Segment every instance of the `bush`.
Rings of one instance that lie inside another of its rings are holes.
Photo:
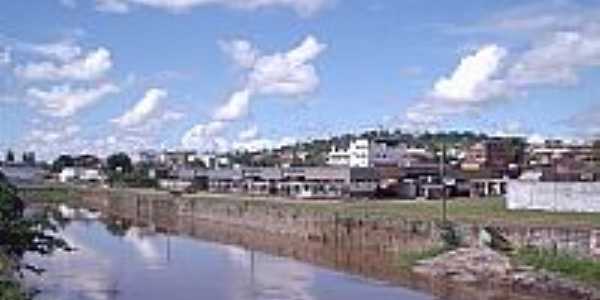
[[[26,252],[48,255],[59,249],[70,250],[65,241],[55,235],[58,230],[57,225],[50,220],[46,212],[30,217],[25,218],[23,214],[24,206],[23,202],[17,197],[15,188],[9,184],[3,176],[0,176],[0,258],[3,259],[2,268],[4,274],[16,273],[22,276],[23,270],[27,270],[40,274],[43,270],[35,266],[23,262],[22,259]],[[20,291],[19,285],[11,280],[0,278],[0,300],[7,299],[24,299],[25,297]]]
[[[446,249],[455,249],[459,247],[462,243],[462,239],[456,227],[456,225],[450,222],[446,222],[440,225],[440,237]]]
[[[589,258],[581,258],[571,254],[554,250],[549,250],[532,247],[527,247],[518,250],[515,256],[516,260],[521,263],[535,268],[557,273],[578,280],[596,284],[600,283],[600,262]]]

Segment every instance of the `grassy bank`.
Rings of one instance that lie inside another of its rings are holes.
[[[30,203],[33,202],[56,203],[60,203],[72,201],[76,198],[77,192],[75,189],[66,187],[57,187],[59,188],[36,189],[20,191],[21,196],[23,200]]]
[[[22,300],[27,299],[23,293],[21,288],[19,284],[11,279],[11,272],[9,268],[9,261],[0,252],[0,300]]]
[[[434,246],[425,249],[409,251],[404,251],[400,252],[395,261],[395,265],[403,269],[410,270],[414,266],[420,261],[436,257],[448,251],[448,249],[444,247],[438,246]]]
[[[570,254],[553,251],[534,248],[522,248],[513,257],[518,263],[534,267],[538,270],[543,270],[555,273],[565,277],[597,286],[600,286],[600,262],[592,259],[580,258]]]
[[[241,195],[229,195],[201,193],[185,196],[200,201],[233,201],[239,203],[241,199],[249,205],[253,203],[277,206],[283,206],[287,208],[317,213],[332,214],[337,214],[342,217],[395,218],[426,221],[433,220],[440,220],[442,215],[442,201],[389,200],[383,201],[356,201],[352,202],[336,201],[318,201],[294,200],[283,198],[256,197]],[[448,201],[448,216],[450,220],[461,223],[505,225],[540,226],[567,227],[600,227],[600,213],[559,213],[535,211],[511,211],[506,209],[504,199],[499,197],[491,198],[461,198]]]

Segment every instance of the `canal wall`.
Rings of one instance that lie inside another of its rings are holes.
[[[327,209],[325,203],[323,211],[305,209],[301,205],[268,201],[236,200],[235,195],[218,198],[183,197],[160,192],[142,192],[135,190],[92,190],[82,192],[82,200],[85,206],[95,208],[140,221],[149,220],[155,225],[175,223],[182,218],[195,219],[260,231],[270,234],[294,237],[302,240],[319,242],[349,249],[368,249],[380,251],[395,251],[405,249],[423,249],[441,245],[441,225],[434,221],[409,220],[397,218],[363,215],[345,216]],[[492,227],[494,231],[499,233],[515,247],[534,246],[547,249],[567,252],[582,256],[600,256],[600,230],[591,228],[530,227],[513,225],[508,226],[501,225]],[[474,246],[479,245],[483,230],[490,230],[489,224],[455,224],[455,229],[465,246]]]
[[[557,212],[600,212],[600,182],[547,182],[516,180],[512,180],[508,182],[507,191],[507,208],[513,210],[535,210]]]

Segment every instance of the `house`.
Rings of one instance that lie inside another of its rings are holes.
[[[350,169],[347,167],[303,167],[299,168],[290,168],[282,170],[283,179],[279,186],[281,196],[282,195],[297,198],[341,198],[349,193],[350,175]]]
[[[197,155],[196,151],[163,151],[159,157],[159,162],[163,165],[170,166],[168,167],[188,165],[196,160]]]
[[[58,174],[59,182],[63,183],[74,182],[100,182],[104,180],[104,176],[102,175],[100,170],[96,169],[80,167],[66,167]]]
[[[4,174],[10,183],[17,186],[34,185],[42,184],[47,176],[49,176],[49,172],[39,167],[21,164],[12,164],[10,165],[4,165],[0,166],[0,173]]]
[[[347,148],[332,146],[331,150],[328,155],[327,164],[331,166],[342,166],[364,168],[382,166],[391,166],[410,165],[413,161],[417,161],[424,157],[428,156],[427,150],[423,148],[416,148],[410,147],[406,144],[394,139],[376,138],[378,139],[357,139],[350,142]]]
[[[208,184],[208,188],[210,192],[228,193],[237,192],[243,192],[243,184],[244,180],[242,170],[240,169],[217,169],[215,170],[208,170],[207,173],[209,183]]]
[[[464,160],[461,164],[461,169],[465,171],[477,171],[485,169],[489,169],[506,172],[510,172],[518,169],[521,162],[524,158],[524,144],[520,139],[512,138],[505,138],[495,137],[471,145],[466,151]]]

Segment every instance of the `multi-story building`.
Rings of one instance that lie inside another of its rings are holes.
[[[196,151],[165,151],[160,154],[159,160],[161,164],[169,166],[181,166],[186,165],[195,161],[197,155]]]
[[[503,171],[517,167],[523,158],[524,154],[524,144],[517,140],[506,138],[491,138],[484,141],[476,143],[469,147],[465,153],[465,158],[461,165],[461,169],[468,171],[477,171],[485,169]]]
[[[395,140],[381,139],[358,139],[350,142],[349,147],[345,149],[341,149],[333,146],[328,156],[327,164],[331,166],[346,166],[360,168],[383,166],[407,166],[418,157],[427,156],[427,150],[420,148],[411,148],[406,145]]]

